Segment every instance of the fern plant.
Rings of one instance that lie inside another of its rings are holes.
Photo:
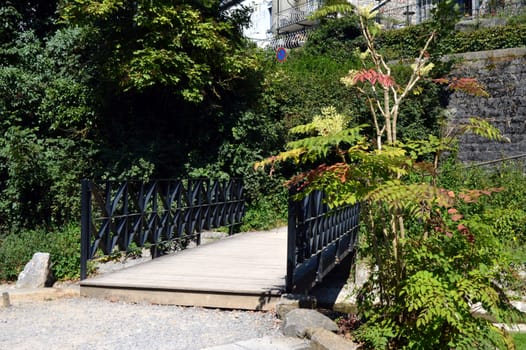
[[[477,317],[473,305],[481,305],[493,321],[508,323],[524,317],[510,303],[499,282],[510,266],[495,238],[493,228],[482,216],[463,214],[460,210],[476,204],[479,200],[503,189],[497,188],[452,191],[435,185],[440,152],[451,149],[458,134],[472,132],[494,139],[501,138],[499,131],[484,121],[473,119],[467,124],[444,130],[442,137],[430,136],[427,142],[409,140],[403,143],[396,138],[399,106],[415,87],[418,81],[425,78],[434,65],[427,59],[426,48],[434,37],[431,33],[423,50],[411,66],[412,73],[405,82],[395,82],[389,66],[375,48],[374,39],[380,29],[373,20],[374,13],[361,9],[357,11],[368,50],[361,55],[364,63],[362,71],[352,71],[341,81],[365,96],[372,115],[372,124],[376,133],[374,142],[361,135],[364,125],[348,128],[348,119],[332,108],[326,109],[310,123],[295,128],[290,131],[304,137],[288,144],[288,150],[259,163],[255,167],[272,166],[276,162],[292,159],[296,163],[316,165],[313,169],[294,176],[288,184],[304,190],[304,194],[319,188],[326,193],[328,204],[334,206],[361,201],[365,240],[363,250],[372,257],[372,276],[360,291],[359,308],[364,322],[355,335],[367,348],[390,349],[448,349],[513,348],[512,340],[504,331],[495,327],[489,319]],[[435,83],[481,95],[486,94],[473,79],[441,79]],[[430,154],[435,154],[432,163],[420,161]]]

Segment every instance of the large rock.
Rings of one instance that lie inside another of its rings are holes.
[[[48,286],[52,279],[50,271],[50,253],[45,253],[38,252],[33,255],[31,260],[26,264],[23,271],[19,274],[18,279],[15,286],[17,288],[40,288]]]
[[[304,337],[308,328],[322,328],[332,332],[338,331],[338,328],[335,322],[326,316],[314,310],[308,309],[296,309],[287,313],[284,318],[283,331],[284,335],[295,337]]]
[[[317,302],[315,297],[306,295],[296,294],[283,294],[280,299],[280,300],[276,305],[276,312],[278,316],[281,320],[285,319],[286,314],[293,310],[298,309],[312,309],[316,308]]]

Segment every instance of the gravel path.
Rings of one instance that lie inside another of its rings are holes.
[[[0,348],[9,350],[26,349],[36,350],[43,349],[149,349],[198,349],[266,336],[282,337],[279,323],[273,313],[238,311],[226,311],[210,309],[144,304],[132,304],[85,298],[73,298],[41,302],[23,303],[6,308],[0,308]]]

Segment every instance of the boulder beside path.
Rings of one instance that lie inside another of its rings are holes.
[[[19,275],[16,283],[15,288],[40,288],[50,286],[52,282],[52,279],[50,265],[50,254],[48,253],[37,252],[33,256],[31,260],[26,264],[23,270]]]

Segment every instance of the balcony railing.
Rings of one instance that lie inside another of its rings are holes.
[[[269,46],[275,49],[282,47],[289,49],[298,47],[303,46],[305,42],[306,42],[311,31],[310,29],[305,29],[294,32],[291,32],[277,35],[272,38]]]
[[[317,1],[311,0],[297,6],[281,11],[277,13],[277,18],[275,24],[276,28],[276,32],[279,34],[297,31],[311,26],[315,24],[315,21],[311,20],[309,17],[312,13],[320,8],[322,4],[321,1]]]

